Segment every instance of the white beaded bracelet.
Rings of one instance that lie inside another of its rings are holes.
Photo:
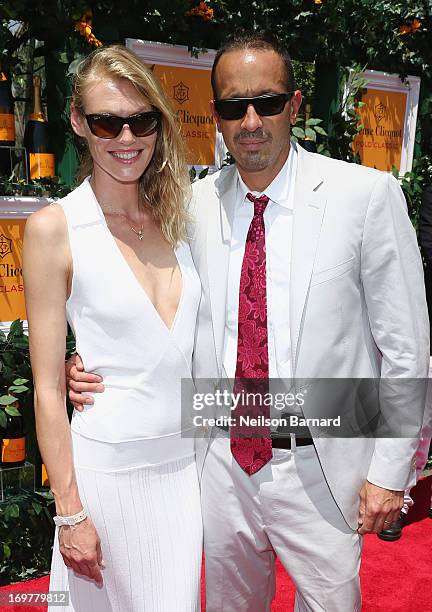
[[[81,511],[73,515],[69,516],[58,516],[58,515],[53,518],[54,522],[57,527],[64,526],[73,526],[83,521],[87,518],[87,514],[83,508]]]

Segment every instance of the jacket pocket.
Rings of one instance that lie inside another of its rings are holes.
[[[341,276],[347,273],[353,268],[355,260],[354,256],[334,266],[321,270],[317,271],[312,274],[311,281],[311,286],[317,285],[323,283],[328,282]]]

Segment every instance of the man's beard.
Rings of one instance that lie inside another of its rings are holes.
[[[258,151],[244,151],[237,156],[236,160],[246,171],[259,171],[267,168],[271,159],[271,155],[270,151],[256,150]],[[259,139],[271,144],[273,139],[271,134],[263,131],[262,129],[259,129],[254,132],[250,132],[246,130],[242,130],[239,134],[234,137],[234,142],[237,144],[239,140],[255,139]]]

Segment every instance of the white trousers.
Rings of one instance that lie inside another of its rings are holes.
[[[206,573],[206,612],[269,612],[275,589],[275,555],[279,558],[295,583],[297,590],[295,611],[300,612],[356,612],[361,609],[359,574],[362,538],[347,525],[327,486],[314,446],[297,447],[295,452],[283,449],[273,449],[273,460],[251,477],[242,470],[231,456],[228,437],[218,437],[212,442],[205,461],[201,485]]]

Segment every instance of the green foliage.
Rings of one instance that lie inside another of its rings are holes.
[[[71,190],[71,188],[60,181],[60,179],[56,177],[50,178],[44,178],[32,180],[28,183],[22,180],[14,180],[0,175],[0,192],[3,196],[7,196],[11,197],[16,196],[23,196],[55,198],[61,198],[68,194]]]
[[[12,416],[32,412],[32,381],[28,344],[28,338],[23,329],[23,323],[19,320],[12,322],[8,335],[1,331],[0,332],[0,427],[6,426],[6,413]],[[20,413],[10,405],[19,398],[20,406]]]
[[[305,116],[299,115],[296,125],[291,130],[291,139],[295,142],[308,140],[317,143],[320,137],[327,136],[327,132],[325,130],[320,124],[322,123],[322,119],[316,118],[309,118],[305,120]],[[325,144],[322,142],[317,145],[317,152],[328,155],[328,152]]]
[[[411,172],[407,172],[402,179],[401,186],[407,202],[409,214],[415,228],[418,229],[419,215],[421,204],[422,194],[425,186],[432,182],[432,159],[426,156],[423,156],[418,158],[414,159]],[[396,168],[393,172],[395,176],[399,176]]]
[[[360,163],[359,157],[355,155],[352,146],[353,140],[362,127],[358,110],[364,104],[360,101],[363,92],[368,82],[362,75],[364,68],[357,64],[350,69],[344,69],[342,72],[342,77],[340,81],[339,104],[330,115],[327,144],[328,154],[332,157],[339,159]]]
[[[0,505],[0,586],[9,584],[13,582],[33,578],[39,575],[49,572],[54,532],[54,527],[52,519],[53,497],[50,492],[30,492],[20,491],[13,495]]]

